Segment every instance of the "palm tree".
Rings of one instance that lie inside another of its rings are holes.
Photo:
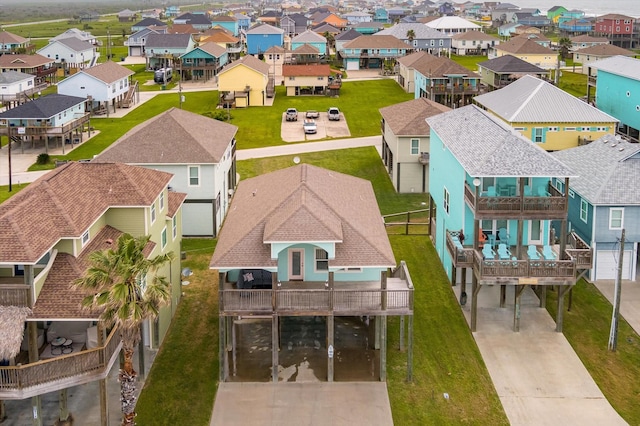
[[[150,236],[135,237],[125,233],[118,238],[114,248],[89,254],[89,267],[83,277],[77,279],[73,284],[78,288],[89,290],[91,294],[83,299],[82,305],[87,308],[101,311],[100,318],[107,327],[118,327],[121,334],[124,364],[119,373],[123,417],[122,426],[134,425],[135,410],[135,394],[137,373],[133,368],[133,359],[134,349],[140,341],[140,325],[148,318],[154,319],[158,316],[160,308],[170,300],[170,285],[166,278],[156,274],[159,268],[174,259],[173,251],[147,259],[143,251],[150,240]]]
[[[570,38],[566,37],[563,37],[558,40],[558,45],[560,50],[560,54],[562,59],[567,59],[569,56],[569,52],[572,46],[572,43]]]
[[[333,35],[327,31],[325,31],[325,33],[323,35],[327,41],[327,47],[328,47],[327,51],[327,55],[331,54],[330,53],[330,49],[334,48],[335,39]]]
[[[407,39],[408,39],[410,44],[412,45],[412,43],[415,38],[415,33],[413,29],[409,29],[406,34]]]

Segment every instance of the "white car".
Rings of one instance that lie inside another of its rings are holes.
[[[314,120],[312,119],[305,119],[303,125],[304,133],[307,134],[313,134],[317,133],[317,126]]]
[[[330,107],[328,110],[328,119],[331,121],[339,121],[340,119],[340,112],[338,108],[336,107]]]

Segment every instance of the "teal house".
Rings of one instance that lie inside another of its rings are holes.
[[[327,52],[327,39],[323,36],[311,30],[307,30],[302,33],[296,36],[291,39],[291,50],[295,50],[302,46],[306,44],[310,45],[318,49],[320,55],[325,55]]]
[[[340,56],[343,58],[343,62],[345,70],[374,69],[379,69],[383,68],[385,63],[395,64],[396,59],[405,56],[413,51],[413,48],[407,44],[390,35],[363,35],[351,41],[345,43],[339,51]]]
[[[211,18],[212,26],[213,27],[219,26],[229,31],[235,36],[239,36],[239,28],[240,28],[238,20],[234,16],[222,15],[218,15]]]
[[[374,21],[380,23],[388,23],[389,21],[389,15],[386,9],[384,8],[377,8],[374,13],[373,20]]]
[[[197,80],[203,79],[208,80],[217,74],[221,68],[229,62],[227,50],[214,42],[207,42],[180,56],[181,62],[181,67],[182,77],[188,80],[192,79]]]
[[[591,64],[589,68],[589,79],[587,95],[590,100],[593,85],[596,89],[595,101],[598,108],[621,121],[619,131],[635,141],[640,141],[640,60],[630,57],[618,55]]]
[[[469,105],[448,112],[427,118],[430,130],[429,190],[433,209],[431,234],[438,255],[446,272],[453,282],[461,284],[460,304],[466,304],[466,281],[471,280],[471,330],[476,330],[477,295],[484,285],[501,285],[500,299],[495,302],[504,307],[504,297],[507,287],[516,294],[515,309],[519,310],[519,296],[527,285],[534,286],[537,292],[544,292],[547,286],[557,285],[561,296],[576,283],[578,269],[587,269],[591,259],[584,259],[585,267],[578,262],[590,255],[590,248],[581,246],[575,251],[564,237],[567,233],[567,194],[550,185],[552,178],[557,177],[567,184],[573,172],[561,162],[516,132],[509,126],[474,105]],[[563,232],[553,238],[551,230],[552,219],[561,223]],[[514,316],[514,331],[519,329],[519,317]],[[563,298],[558,297],[558,312],[562,312]],[[559,317],[556,330],[561,331],[563,321]]]

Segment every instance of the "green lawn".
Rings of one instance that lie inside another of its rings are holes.
[[[583,74],[570,72],[562,69],[558,87],[567,92],[579,98],[586,96],[587,90],[587,75]]]
[[[573,288],[573,302],[571,311],[564,312],[563,333],[609,402],[628,423],[634,425],[640,424],[640,405],[637,400],[640,393],[640,336],[620,317],[617,352],[611,352],[607,349],[611,322],[612,306],[594,285],[582,280]],[[548,294],[546,307],[555,319],[556,312],[556,293]],[[568,295],[564,305],[568,307]],[[621,294],[624,299],[624,286]]]
[[[487,56],[473,56],[469,55],[469,56],[465,55],[461,56],[455,55],[451,55],[451,59],[457,63],[474,72],[478,72],[478,68],[477,64],[480,62],[483,62],[488,60]]]
[[[20,184],[12,183],[12,190],[10,193],[8,185],[4,186],[0,186],[0,204],[10,197],[14,195],[22,189],[28,185],[29,184]]]
[[[392,236],[391,241],[397,259],[407,261],[415,288],[414,355],[414,382],[406,384],[406,353],[398,351],[399,320],[395,318],[389,321],[388,382],[389,393],[395,425],[485,424],[498,425],[508,423],[487,371],[428,236]],[[137,405],[138,424],[173,425],[188,417],[190,425],[207,425],[217,387],[218,359],[217,275],[207,269],[215,241],[185,239],[182,247],[188,253],[185,265],[194,271],[167,336],[155,360]],[[340,151],[303,155],[302,161],[371,180],[382,212],[397,212],[415,208],[425,194],[395,194],[377,153],[374,148],[358,148]],[[238,162],[238,172],[245,178],[292,165],[291,156]],[[451,396],[448,401],[443,398],[445,392]]]

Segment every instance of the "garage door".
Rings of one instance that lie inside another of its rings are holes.
[[[352,70],[359,70],[359,62],[357,61],[350,61],[348,62],[347,63],[347,71]]]
[[[616,278],[619,255],[619,250],[598,250],[596,254],[596,280],[601,279],[614,279]],[[622,279],[631,279],[632,251],[625,251],[623,260]]]

